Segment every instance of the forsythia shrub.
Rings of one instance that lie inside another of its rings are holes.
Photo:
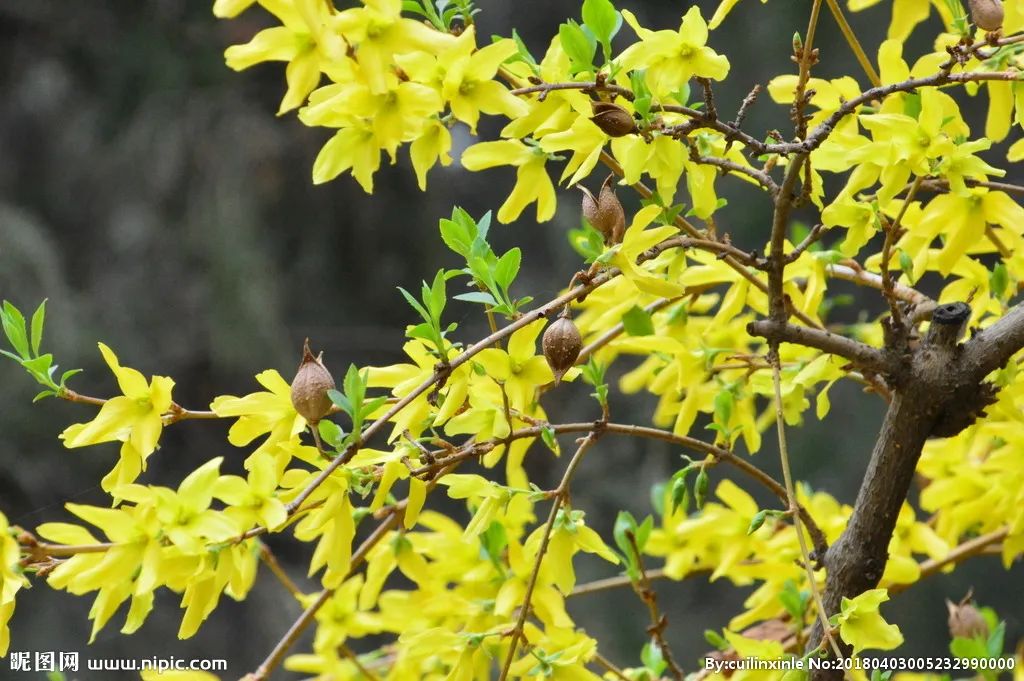
[[[142,627],[161,588],[182,594],[180,638],[194,636],[223,596],[244,600],[262,560],[273,560],[261,538],[279,532],[309,544],[309,571],[322,590],[295,594],[316,634],[310,651],[275,650],[249,679],[266,679],[279,665],[323,681],[366,679],[621,679],[694,678],[769,679],[833,678],[838,673],[806,666],[868,651],[898,651],[905,636],[883,617],[890,596],[980,553],[996,550],[1009,570],[1024,552],[1024,377],[1015,354],[1024,344],[1024,313],[1010,305],[1024,279],[1024,188],[999,181],[1007,172],[993,161],[1024,159],[1024,139],[993,153],[1024,120],[1024,1],[894,0],[887,40],[875,47],[859,43],[836,0],[809,0],[807,30],[793,38],[793,63],[727,115],[714,96],[715,83],[729,77],[727,31],[738,0],[724,0],[710,19],[691,5],[676,26],[644,26],[637,15],[606,0],[584,0],[580,17],[565,21],[542,54],[532,54],[517,35],[490,38],[477,33],[470,1],[215,0],[217,17],[265,11],[275,24],[225,52],[226,64],[237,71],[268,61],[284,62],[287,87],[278,111],[327,130],[311,176],[319,184],[349,173],[370,194],[381,162],[407,152],[422,190],[435,166],[453,163],[451,128],[462,124],[475,136],[482,116],[503,118],[500,138],[475,141],[457,161],[471,173],[511,165],[517,173],[495,220],[550,220],[573,186],[606,184],[583,201],[584,223],[569,239],[585,263],[558,297],[538,305],[515,287],[523,251],[494,252],[488,241],[493,219],[457,209],[440,224],[440,238],[466,266],[439,272],[417,292],[400,291],[413,310],[401,364],[352,368],[332,378],[310,352],[311,373],[291,382],[272,368],[258,373],[250,395],[214,397],[208,410],[189,410],[174,402],[172,378],[144,376],[99,344],[122,394],[96,399],[71,390],[41,346],[45,305],[27,320],[8,302],[1,319],[15,359],[53,396],[99,408],[59,436],[69,449],[120,442],[119,458],[102,482],[110,507],[66,504],[74,522],[48,522],[30,531],[0,522],[0,654],[6,653],[18,591],[31,581],[92,597],[93,638],[127,601],[122,633]],[[785,427],[830,414],[829,389],[839,380],[861,382],[889,411],[856,506],[790,479]],[[639,522],[624,512],[613,527],[594,527],[568,494],[589,449],[623,436],[666,440],[691,454],[656,496],[655,515]],[[755,589],[724,630],[704,632],[718,661],[772,658],[804,663],[802,670],[707,670],[672,655],[649,573],[657,565],[671,581],[702,573]],[[620,669],[567,613],[565,603],[578,587],[573,561],[580,552],[596,555],[645,601],[652,615],[651,641]],[[171,488],[140,481],[166,427],[207,418],[231,419],[228,441],[244,455],[246,476],[224,474],[214,458]],[[994,611],[950,603],[951,653],[992,677],[1015,660]],[[763,193],[769,206],[758,243],[736,244],[716,226],[729,212],[716,187],[738,180]],[[864,71],[829,80],[815,77],[814,35],[823,14],[838,20]],[[848,326],[828,323],[837,279],[872,289],[889,312]],[[650,426],[615,421],[604,372],[621,359],[629,365],[617,390],[658,396]],[[494,333],[473,343],[443,318],[449,297],[483,307]],[[554,419],[561,381],[593,385],[593,418],[580,424]],[[790,134],[747,130],[743,122],[751,106],[788,107],[794,124]],[[524,473],[525,456],[561,455],[565,474],[556,489],[541,489]],[[778,431],[785,477],[778,482],[753,463],[767,430]],[[713,475],[723,464],[780,497],[777,508],[761,508],[743,487]],[[925,54],[908,53],[903,44],[934,11],[945,27]],[[462,501],[468,513],[445,516],[430,501],[439,495]],[[626,215],[615,192],[639,192],[642,208]],[[961,110],[984,109],[984,131],[972,131]],[[809,231],[790,218],[801,206],[819,218]],[[914,286],[925,276],[943,283],[934,299]],[[916,507],[905,499],[914,469],[922,487]],[[468,461],[480,461],[492,476],[458,471]],[[368,635],[385,642],[373,651],[355,643]],[[471,284],[470,293],[448,294],[454,279]],[[850,0],[848,10],[865,10],[878,0]]]

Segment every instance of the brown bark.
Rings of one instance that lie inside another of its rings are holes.
[[[827,553],[824,560],[828,575],[823,596],[824,607],[830,616],[839,611],[843,597],[851,598],[878,585],[887,561],[889,544],[900,509],[907,496],[922,449],[928,438],[954,435],[972,423],[992,400],[993,390],[983,381],[986,367],[997,367],[1011,354],[1010,349],[1019,346],[1021,332],[1004,329],[989,334],[988,353],[973,339],[966,347],[956,342],[970,314],[967,304],[955,303],[936,307],[928,337],[917,350],[904,350],[898,362],[899,368],[887,376],[894,388],[894,394],[877,440],[847,528]],[[814,681],[842,679],[842,672],[818,671],[811,676]],[[816,647],[823,634],[817,626],[811,638],[810,648]],[[1024,320],[1024,316],[1014,311],[1006,317]]]

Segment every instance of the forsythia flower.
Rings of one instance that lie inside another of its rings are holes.
[[[622,15],[641,40],[626,49],[618,58],[618,63],[624,71],[647,69],[646,79],[651,90],[657,94],[667,95],[676,92],[693,76],[719,80],[724,79],[729,70],[729,63],[726,57],[707,47],[708,27],[698,8],[695,4],[685,15],[678,31],[665,30],[654,31],[641,27],[633,12],[622,10]]]
[[[549,220],[554,216],[556,204],[555,189],[545,169],[547,154],[538,147],[528,145],[518,140],[503,140],[475,144],[464,152],[461,159],[462,164],[467,170],[476,171],[503,165],[517,166],[517,179],[514,189],[497,213],[498,221],[508,223],[518,218],[527,205],[536,201],[537,205],[536,219],[539,223]]]
[[[516,43],[508,38],[476,50],[475,27],[470,26],[448,47],[435,56],[425,52],[397,55],[395,61],[409,77],[439,90],[450,107],[455,118],[469,125],[471,132],[475,134],[480,113],[501,114],[514,119],[529,112],[529,107],[494,79],[500,65],[517,51]]]
[[[66,447],[73,448],[111,441],[123,441],[119,463],[102,481],[103,488],[108,491],[117,485],[132,482],[146,466],[146,459],[156,449],[163,427],[162,414],[169,410],[172,403],[171,392],[175,382],[169,377],[153,376],[148,385],[141,372],[120,365],[117,357],[108,346],[98,343],[101,353],[117,380],[123,395],[109,399],[102,406],[96,417],[90,422],[68,426],[60,436]]]
[[[417,20],[401,17],[402,0],[363,0],[363,6],[344,10],[337,15],[337,25],[346,40],[355,45],[357,58],[372,92],[381,93],[388,89],[388,76],[392,71],[392,61],[395,54],[419,50],[436,53],[451,45],[455,40],[453,36],[436,30]]]
[[[12,534],[7,518],[0,511],[0,657],[6,656],[9,645],[9,634],[8,623],[14,613],[15,605],[15,596],[18,590],[29,585],[27,580],[18,567],[20,555],[20,548],[18,542]]]
[[[225,52],[225,61],[230,68],[239,71],[265,61],[287,61],[286,76],[288,88],[279,108],[278,115],[299,107],[320,81],[322,62],[339,62],[345,59],[345,42],[336,30],[337,18],[330,3],[319,0],[295,0],[291,2],[278,0],[260,3],[284,24],[261,30],[248,44],[231,46]],[[214,14],[231,16],[239,12],[249,4],[235,0],[231,2],[218,2],[214,7]]]
[[[844,641],[852,646],[854,655],[867,648],[883,650],[891,650],[902,644],[904,639],[897,626],[886,623],[878,611],[880,604],[889,599],[886,589],[876,589],[867,591],[852,599],[843,598],[840,613],[837,617],[837,623],[840,628],[840,635]]]
[[[256,375],[256,379],[267,391],[251,393],[243,397],[221,396],[214,399],[210,406],[211,410],[220,417],[239,417],[229,430],[228,439],[231,444],[240,447],[245,446],[261,435],[270,433],[268,437],[250,457],[255,457],[260,451],[276,451],[276,445],[290,441],[306,428],[306,420],[297,413],[291,401],[291,387],[276,370],[266,370]]]

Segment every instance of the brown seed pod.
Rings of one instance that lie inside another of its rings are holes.
[[[584,194],[582,202],[582,213],[589,223],[603,235],[605,244],[610,246],[621,242],[625,228],[625,214],[621,203],[616,196],[612,181],[614,176],[609,175],[596,198],[587,188],[579,185]]]
[[[973,23],[978,27],[986,31],[990,32],[999,30],[1002,26],[1004,18],[1004,10],[1000,0],[968,0]]]
[[[988,625],[977,608],[967,602],[955,604],[946,599],[947,609],[949,613],[948,622],[951,638],[973,638],[977,636],[987,637],[989,633]]]
[[[594,101],[592,105],[593,115],[591,119],[602,131],[612,137],[621,137],[636,132],[637,128],[633,116],[624,108],[620,105],[608,102]]]
[[[330,413],[332,403],[327,392],[335,388],[335,383],[333,377],[324,365],[322,360],[323,352],[315,357],[309,347],[309,339],[306,338],[303,350],[303,357],[291,386],[291,401],[297,412],[306,419],[309,424],[314,425]]]
[[[568,316],[560,316],[557,320],[548,326],[543,336],[542,343],[544,355],[555,376],[555,383],[559,383],[563,375],[574,366],[582,348],[582,340],[579,330]]]

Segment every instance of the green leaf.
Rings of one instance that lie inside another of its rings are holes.
[[[542,426],[541,433],[542,440],[551,451],[557,455],[560,451],[557,441],[555,438],[555,430],[550,426]]]
[[[649,538],[650,534],[653,529],[654,520],[649,514],[636,530],[636,541],[640,551],[643,551]]]
[[[21,312],[12,304],[5,300],[2,306],[2,313],[0,313],[0,319],[4,330],[12,346],[20,356],[26,359],[30,358],[28,338],[27,336],[25,320]]]
[[[512,37],[518,49],[518,58],[528,64],[535,73],[539,73],[539,66],[535,59],[529,51],[521,37],[514,28],[512,31]]]
[[[511,249],[500,258],[494,270],[494,277],[497,282],[503,289],[507,290],[514,281],[519,271],[521,262],[521,250],[517,247]]]
[[[710,629],[704,631],[704,637],[706,641],[717,649],[722,651],[727,650],[731,647],[728,641],[715,631]]]
[[[52,390],[44,390],[39,393],[33,398],[32,403],[38,402],[40,400],[50,396],[55,396],[58,394]]]
[[[45,308],[47,299],[44,299],[34,313],[31,322],[31,345],[33,355],[38,355],[40,350],[45,317]]]
[[[990,657],[998,657],[1002,655],[1004,646],[1005,632],[1006,623],[1003,620],[991,633],[986,642],[986,648]]]
[[[322,441],[336,449],[340,448],[345,436],[344,430],[336,423],[328,419],[321,419],[318,423],[318,431]]]
[[[628,335],[633,336],[644,336],[653,335],[655,331],[650,313],[636,305],[624,313],[621,320],[624,328]]]
[[[474,303],[480,303],[492,306],[497,306],[498,302],[491,293],[480,291],[475,291],[454,296],[454,299]]]
[[[714,422],[724,428],[727,428],[729,422],[732,414],[735,401],[735,396],[731,390],[726,389],[719,392],[714,399]]]
[[[594,262],[597,258],[601,256],[605,249],[603,237],[598,231],[584,221],[580,229],[571,229],[568,233],[568,239],[571,246],[587,263]]]
[[[451,219],[440,219],[439,224],[442,241],[453,251],[464,257],[468,257],[474,241],[477,237],[478,231],[476,223],[464,209],[456,207],[453,211]]]
[[[397,287],[405,299],[424,320],[430,322],[430,315],[420,302],[415,299],[408,291],[401,287]]]
[[[901,250],[899,253],[900,270],[904,273],[911,284],[915,283],[914,270],[914,266],[913,259],[905,252]]]
[[[627,536],[627,532],[631,532],[635,536],[637,528],[637,524],[635,519],[629,511],[620,511],[617,516],[613,529],[613,536],[616,543],[624,555],[632,559],[634,556],[632,545]]]
[[[566,23],[561,24],[559,28],[559,38],[564,51],[573,63],[576,72],[590,70],[594,70],[593,61],[597,45],[596,40],[589,36],[580,25],[571,19]]]
[[[606,59],[610,56],[610,42],[622,25],[622,18],[610,0],[584,0],[582,7],[582,16],[584,23],[603,46]]]
[[[503,525],[496,521],[492,521],[487,530],[481,533],[479,537],[483,554],[496,566],[503,565],[503,553],[508,543],[507,534]]]
[[[1002,300],[1009,284],[1009,275],[1006,266],[1002,263],[997,263],[992,271],[989,280],[990,290],[995,298]]]
[[[68,379],[77,374],[82,372],[82,369],[72,369],[64,372],[61,377],[59,383],[60,386],[63,387]]]
[[[664,659],[661,647],[657,644],[656,640],[652,638],[644,646],[641,653],[641,660],[646,668],[653,674],[655,678],[660,677],[662,672],[666,669],[667,663]]]

